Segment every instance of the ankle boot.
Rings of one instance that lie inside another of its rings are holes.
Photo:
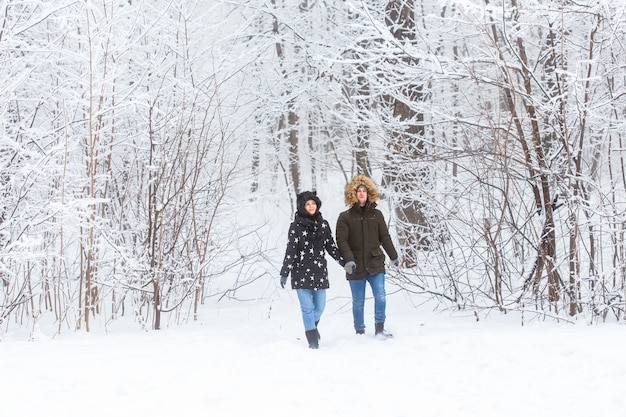
[[[316,326],[315,330],[317,334],[317,337],[318,341],[322,339],[321,338],[318,328],[319,320],[315,322],[315,326]]]
[[[309,348],[314,349],[318,349],[319,347],[319,343],[316,329],[312,329],[314,330],[309,330],[305,331],[305,333],[307,340],[309,344]]]
[[[375,335],[378,337],[386,338],[390,338],[394,336],[393,335],[385,330],[384,327],[384,322],[379,322],[381,323],[375,323]]]

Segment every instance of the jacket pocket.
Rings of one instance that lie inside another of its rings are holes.
[[[384,266],[384,262],[385,258],[382,249],[379,247],[372,250],[371,253],[370,267],[371,268],[380,268]]]

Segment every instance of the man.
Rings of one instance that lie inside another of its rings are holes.
[[[377,188],[372,180],[364,175],[358,175],[346,184],[344,192],[345,202],[350,208],[339,215],[336,230],[337,245],[345,263],[346,276],[351,288],[354,325],[357,334],[365,334],[364,309],[366,282],[370,285],[374,298],[375,336],[391,337],[393,336],[383,328],[386,317],[385,267],[385,257],[381,245],[395,266],[399,265],[398,255],[392,241],[382,212],[375,207],[379,196]]]

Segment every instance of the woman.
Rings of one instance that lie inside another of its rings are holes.
[[[294,221],[290,225],[286,251],[280,275],[281,285],[284,289],[289,274],[291,274],[291,287],[296,290],[300,304],[306,337],[310,348],[315,349],[319,347],[320,336],[317,327],[325,307],[326,299],[326,291],[329,287],[327,264],[325,257],[325,252],[329,253],[340,265],[344,265],[329,225],[320,212],[321,201],[317,196],[315,191],[306,191],[297,195],[297,208]]]

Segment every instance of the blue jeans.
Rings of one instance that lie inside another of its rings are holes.
[[[364,307],[366,287],[366,281],[370,284],[374,298],[374,315],[375,323],[380,323],[385,321],[386,317],[386,306],[385,277],[384,273],[380,273],[373,275],[368,275],[365,279],[359,280],[349,280],[352,296],[352,307],[355,330],[365,330],[364,315]]]
[[[315,323],[319,321],[325,308],[326,300],[326,289],[296,289],[301,308],[303,323],[306,331],[315,329],[316,325]]]

